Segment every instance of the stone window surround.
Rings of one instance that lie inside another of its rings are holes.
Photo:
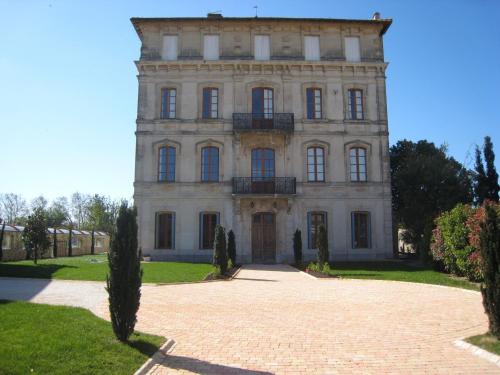
[[[331,150],[330,147],[330,143],[316,139],[311,139],[313,140],[308,140],[302,143],[302,148],[301,146],[303,164],[302,173],[302,181],[309,184],[325,184],[328,180],[329,175],[328,170],[329,162],[328,162]],[[324,152],[324,181],[308,181],[308,169],[307,150],[311,147],[319,147],[323,148]]]
[[[345,176],[347,182],[353,184],[361,184],[369,182],[372,176],[371,163],[372,146],[370,143],[360,140],[354,140],[344,144],[345,168],[346,171]],[[350,150],[353,148],[364,148],[366,151],[366,181],[351,181],[350,174]]]
[[[180,169],[181,143],[170,139],[163,139],[153,143],[152,151],[153,153],[154,173],[154,177],[153,181],[161,183],[174,183],[178,180],[178,176]],[[159,149],[166,146],[167,147],[173,147],[175,150],[175,168],[174,181],[158,181],[159,159]]]
[[[371,251],[374,247],[373,242],[373,231],[372,214],[370,209],[363,207],[358,208],[360,209],[354,209],[348,208],[348,212],[349,214],[347,219],[349,224],[347,225],[348,231],[348,237],[345,238],[350,239],[350,244],[349,248],[356,251],[360,251],[367,250]],[[359,247],[357,248],[353,246],[353,237],[352,216],[355,213],[363,213],[368,214],[369,236],[368,241],[369,247]]]
[[[327,120],[326,113],[326,105],[328,102],[328,98],[327,87],[325,83],[320,81],[308,81],[310,82],[305,82],[301,84],[301,101],[303,110],[302,111],[302,118],[304,122],[322,122]],[[321,118],[315,118],[311,119],[307,118],[307,88],[314,88],[321,89]]]
[[[157,250],[175,250],[176,235],[177,227],[176,216],[175,211],[170,210],[166,209],[167,210],[159,210],[155,212],[155,216],[154,237],[154,249]],[[173,219],[172,226],[173,224],[172,237],[172,247],[170,248],[161,248],[157,247],[158,239],[157,240],[158,230],[158,222],[157,222],[159,213],[160,214],[172,214]]]
[[[218,184],[224,182],[224,143],[213,139],[205,139],[207,140],[200,141],[195,144],[195,152],[196,164],[195,169],[196,181],[205,184]],[[201,174],[202,153],[201,150],[205,147],[214,147],[218,148],[219,152],[219,181],[202,181]]]
[[[208,122],[215,122],[220,121],[223,117],[223,107],[222,107],[224,95],[223,86],[224,88],[224,82],[206,81],[198,84],[197,87],[197,116],[199,121]],[[203,118],[203,88],[214,88],[218,89],[218,118]]]
[[[217,224],[215,225],[222,223],[222,212],[215,208],[213,209],[205,209],[201,211],[198,212],[198,242],[199,242],[198,246],[198,250],[204,252],[212,250],[212,248],[204,248],[202,242],[203,230],[204,230],[202,221],[203,215],[210,214],[215,214],[217,217]],[[215,240],[215,233],[214,235],[214,242]]]
[[[360,38],[359,39],[360,57],[360,61],[363,61],[363,50],[362,46],[363,34],[360,29],[357,33],[351,30],[348,32],[342,32],[341,35],[340,42],[341,40],[341,45],[343,56],[344,61],[348,61],[346,59],[346,53],[345,38],[354,37]]]
[[[157,94],[155,102],[155,116],[157,120],[169,122],[168,121],[177,121],[182,118],[182,105],[181,101],[182,89],[182,83],[176,83],[167,81],[165,82],[155,84],[155,91]],[[176,89],[176,103],[175,114],[176,114],[175,118],[161,118],[162,104],[162,89]]]
[[[347,83],[343,85],[344,114],[344,121],[347,122],[359,123],[366,122],[368,118],[368,105],[367,99],[368,85],[359,83]],[[362,101],[363,119],[351,119],[349,115],[349,90],[353,90],[351,89],[356,89],[361,90],[362,94]]]
[[[273,89],[273,113],[279,113],[283,112],[283,101],[282,84],[267,80],[256,80],[245,84],[246,104],[246,113],[252,113],[252,90],[255,88],[269,88]]]

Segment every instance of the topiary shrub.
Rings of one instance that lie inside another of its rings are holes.
[[[484,265],[483,271],[484,277],[484,282],[481,286],[481,291],[483,298],[483,304],[489,320],[489,327],[490,333],[500,339],[500,232],[498,215],[495,209],[491,207],[486,207],[486,217],[484,223],[481,224],[480,247]]]
[[[133,332],[137,319],[136,315],[140,304],[142,271],[140,267],[140,259],[141,255],[138,249],[136,210],[135,208],[129,207],[127,203],[123,203],[120,207],[116,224],[116,229],[112,238],[110,249],[108,254],[109,270],[107,277],[107,285],[106,289],[109,295],[109,308],[113,330],[118,340],[126,342]]]
[[[226,239],[225,230],[221,225],[217,225],[215,229],[214,251],[213,258],[213,265],[219,267],[221,275],[224,275],[227,271],[227,260]]]
[[[293,246],[294,254],[295,264],[300,264],[302,261],[302,243],[301,232],[298,228],[296,230],[293,237]]]
[[[326,228],[322,223],[318,228],[317,238],[316,242],[317,248],[317,252],[318,264],[321,268],[326,263],[328,263],[329,259],[328,241]]]
[[[227,238],[227,251],[228,257],[231,263],[228,267],[229,269],[233,267],[236,263],[236,252],[235,237],[234,233],[231,229],[228,233]]]

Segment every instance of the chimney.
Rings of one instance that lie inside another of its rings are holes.
[[[380,12],[375,12],[372,17],[372,20],[380,20],[381,18]]]
[[[222,19],[223,17],[221,13],[211,12],[212,13],[208,13],[207,16],[208,19]]]

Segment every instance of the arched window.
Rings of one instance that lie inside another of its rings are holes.
[[[204,147],[201,151],[201,180],[205,182],[215,182],[219,181],[219,151],[217,147]]]
[[[359,147],[355,147],[350,149],[350,177],[351,181],[367,181],[366,160],[366,149]]]
[[[258,148],[252,150],[252,178],[259,179],[267,178],[275,176],[275,157],[273,149],[265,148]]]
[[[159,148],[158,161],[158,181],[175,182],[175,159],[176,157],[175,148],[171,146],[164,146]]]
[[[308,177],[308,181],[313,182],[321,182],[325,181],[324,170],[324,149],[321,147],[316,146],[307,148],[307,157]]]

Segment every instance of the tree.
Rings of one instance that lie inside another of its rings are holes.
[[[499,201],[499,193],[500,187],[498,183],[498,174],[494,165],[495,155],[493,149],[493,144],[490,137],[486,136],[484,140],[484,147],[483,152],[486,165],[486,179],[487,193],[485,198],[492,201],[497,202]]]
[[[40,195],[32,200],[31,203],[31,207],[32,211],[34,211],[38,209],[40,209],[45,212],[47,209],[48,202],[46,198],[44,196]]]
[[[140,265],[140,254],[138,249],[136,209],[124,203],[120,207],[118,217],[116,223],[116,230],[113,236],[111,243],[110,251],[108,255],[109,269],[109,273],[107,276],[107,291],[109,295],[109,307],[113,330],[118,340],[125,342],[133,332],[137,319],[136,315],[140,304],[142,271]]]
[[[0,233],[0,261],[2,260],[3,256],[3,240],[5,231],[5,227],[6,225],[5,220],[0,219],[1,226]]]
[[[90,230],[100,230],[111,234],[116,218],[115,216],[117,204],[106,197],[96,194],[90,198],[89,198],[85,207],[87,213],[86,216],[86,220],[83,225],[83,226]]]
[[[484,264],[483,268],[484,282],[481,286],[481,291],[483,298],[483,304],[489,319],[489,327],[490,333],[500,339],[500,227],[499,229],[500,222],[496,211],[491,205],[486,205],[486,216],[485,220],[481,225],[480,246]]]
[[[72,255],[72,242],[73,230],[73,226],[71,222],[69,226],[68,243],[68,254],[67,254],[70,258]]]
[[[20,224],[26,216],[28,211],[26,201],[19,195],[11,193],[6,194],[0,194],[0,211],[3,217],[7,224]]]
[[[227,252],[229,259],[230,259],[233,266],[236,264],[236,252],[235,237],[234,233],[231,229],[228,233],[228,237]]]
[[[95,253],[95,232],[93,229],[91,232],[91,255],[94,255]]]
[[[59,197],[55,199],[47,210],[46,214],[47,216],[47,223],[49,227],[59,227],[67,225],[70,220],[69,205],[68,201],[66,197]]]
[[[213,264],[218,267],[222,275],[227,272],[227,260],[226,241],[226,237],[224,227],[217,225],[215,229],[214,251],[213,260]]]
[[[57,245],[57,230],[55,227],[53,230],[53,257],[56,258],[57,258],[58,254],[57,255],[58,250]]]
[[[326,228],[324,224],[320,224],[318,227],[317,241],[316,239],[317,250],[318,266],[322,268],[326,264],[328,264],[329,258],[328,241]]]
[[[44,212],[41,207],[36,207],[32,214],[28,216],[26,225],[23,232],[22,237],[27,253],[27,258],[32,258],[37,265],[37,259],[41,257],[44,251],[49,247],[50,243],[47,233],[47,226]]]
[[[480,149],[476,145],[475,154],[475,173],[473,178],[474,186],[474,190],[475,200],[478,205],[482,205],[487,195],[488,191],[486,175],[484,168],[483,162]]]
[[[472,199],[472,189],[470,172],[453,158],[447,156],[445,145],[438,148],[432,143],[422,139],[416,143],[402,139],[390,148],[394,223],[400,228],[406,229],[408,242],[413,243],[423,260],[428,260],[429,246],[435,219],[439,214],[452,208],[459,203],[470,203]]]
[[[82,194],[76,191],[71,197],[71,212],[75,222],[77,228],[81,228],[87,219],[86,215],[87,213],[86,207],[89,199],[87,195]]]
[[[302,243],[301,232],[298,228],[294,233],[293,240],[293,244],[295,263],[299,265],[302,261]]]

